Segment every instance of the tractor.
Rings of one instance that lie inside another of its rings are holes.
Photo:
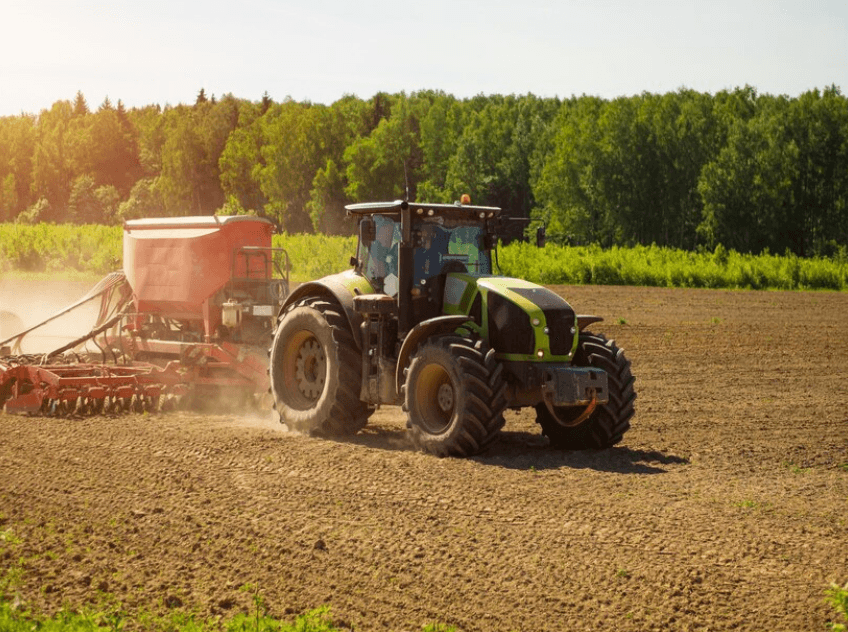
[[[614,341],[588,330],[601,317],[576,314],[569,303],[553,291],[527,281],[494,274],[498,240],[508,220],[497,207],[475,206],[466,199],[454,204],[430,204],[405,201],[352,204],[345,211],[358,221],[358,246],[346,271],[300,285],[284,300],[277,317],[270,354],[270,390],[281,422],[297,431],[324,437],[354,434],[363,428],[374,411],[382,405],[400,405],[406,413],[408,433],[417,449],[439,456],[470,456],[482,451],[499,435],[506,410],[534,407],[537,421],[552,447],[566,449],[602,449],[618,443],[629,428],[636,396],[630,362]],[[538,245],[545,240],[542,226]]]

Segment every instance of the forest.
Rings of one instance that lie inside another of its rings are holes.
[[[652,246],[711,251],[719,246],[742,253],[772,252],[803,257],[844,255],[848,240],[848,101],[836,85],[792,97],[761,94],[747,86],[710,94],[685,89],[665,94],[644,93],[610,100],[584,95],[565,99],[518,95],[483,95],[462,99],[437,91],[379,93],[368,99],[348,95],[329,105],[273,99],[266,93],[259,102],[198,92],[195,103],[131,108],[107,99],[94,110],[81,92],[38,113],[0,118],[0,223],[117,224],[136,217],[253,213],[273,219],[284,232],[350,235],[355,227],[344,215],[345,203],[403,198],[449,203],[468,192],[475,204],[503,207],[510,216],[544,221],[550,241],[561,245]]]

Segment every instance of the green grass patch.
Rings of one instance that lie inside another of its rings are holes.
[[[75,612],[64,609],[52,617],[42,617],[18,610],[8,602],[0,600],[0,631],[6,632],[118,632],[125,629],[140,630],[147,632],[342,632],[353,629],[346,625],[340,627],[334,623],[329,607],[324,606],[300,615],[292,623],[267,616],[261,608],[252,613],[240,613],[229,619],[203,619],[184,612],[177,612],[167,616],[159,617],[144,615],[134,618],[121,611],[101,612]],[[421,627],[422,632],[458,632],[456,627],[440,623],[429,623]]]
[[[5,632],[83,632],[119,631],[126,629],[140,629],[150,632],[340,632],[347,629],[334,626],[328,607],[322,607],[299,616],[291,623],[278,620],[262,614],[258,616],[254,613],[241,613],[225,621],[200,619],[182,612],[166,617],[142,617],[134,621],[123,612],[84,612],[80,613],[64,610],[52,617],[41,617],[16,610],[7,602],[0,602],[0,631]]]
[[[77,610],[65,603],[59,613],[49,616],[28,610],[20,592],[25,583],[26,558],[19,559],[0,573],[0,632],[118,632],[124,630],[137,630],[141,632],[340,632],[353,629],[349,624],[335,623],[329,606],[325,605],[300,615],[292,623],[269,616],[265,598],[256,584],[245,584],[238,589],[251,595],[251,607],[230,617],[204,618],[184,609],[179,601],[169,606],[175,609],[166,614],[155,614],[145,609],[131,613],[124,610],[122,604],[112,594],[99,592],[97,605]],[[13,559],[23,543],[10,527],[0,530],[0,558]],[[422,632],[456,632],[456,628],[435,622],[422,626]]]
[[[19,544],[21,541],[14,533],[12,529],[8,528],[0,530],[0,545],[12,545]]]
[[[744,509],[754,509],[758,507],[758,503],[753,500],[744,500],[734,503],[737,507]]]
[[[794,474],[805,474],[809,472],[810,468],[799,465],[791,461],[784,461],[783,464],[791,472]]]
[[[848,632],[848,582],[843,587],[833,583],[826,593],[827,601],[835,610],[841,622],[829,622],[828,627],[833,632]]]
[[[733,503],[734,506],[747,512],[753,512],[770,513],[774,511],[774,507],[770,501],[761,501],[750,499],[742,499],[744,500],[737,501]]]

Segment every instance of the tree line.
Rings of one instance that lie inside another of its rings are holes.
[[[667,94],[645,94],[608,100],[586,95],[565,99],[518,95],[480,95],[462,100],[439,91],[373,95],[369,100],[348,95],[329,105],[273,99],[266,93],[259,102],[199,92],[194,105],[127,107],[106,100],[94,111],[81,93],[37,114],[0,118],[0,221],[113,224],[139,217],[251,212],[273,219],[284,231],[349,234],[355,229],[342,210],[350,202],[404,198],[448,203],[469,192],[474,203],[502,207],[509,215],[545,221],[550,239],[567,244],[656,245],[687,249],[725,247],[742,252],[791,252],[799,256],[828,255],[848,245],[848,101],[836,86],[791,97],[762,94],[748,86],[711,94],[684,89]]]

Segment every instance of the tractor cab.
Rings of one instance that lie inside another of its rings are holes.
[[[492,257],[495,223],[500,209],[466,204],[425,204],[397,201],[388,203],[355,204],[347,207],[348,213],[359,217],[359,243],[355,261],[356,271],[366,277],[376,291],[393,298],[400,318],[401,332],[407,331],[418,323],[443,313],[445,281],[451,273],[479,276],[492,274]],[[413,300],[398,303],[397,298],[401,291]]]

